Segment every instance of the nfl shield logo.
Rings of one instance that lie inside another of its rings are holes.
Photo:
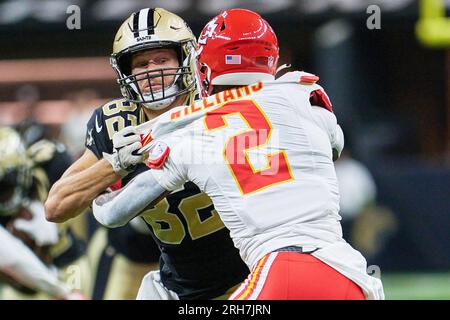
[[[241,64],[241,55],[226,55],[225,58],[225,63],[228,64]]]

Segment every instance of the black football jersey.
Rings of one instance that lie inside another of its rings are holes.
[[[33,173],[33,177],[32,198],[37,198],[43,201],[47,198],[48,191],[51,187],[62,175],[68,167],[72,164],[73,160],[64,145],[55,141],[45,139],[41,139],[29,146],[27,152],[34,164]],[[86,245],[85,241],[78,238],[72,231],[68,223],[58,224],[59,240],[56,244],[50,247],[50,252],[53,264],[60,268],[65,267],[81,257],[86,252]]]
[[[27,148],[27,153],[33,163],[32,174],[32,184],[27,193],[27,198],[34,199],[44,202],[52,185],[59,179],[67,168],[71,165],[72,159],[64,146],[58,142],[45,139],[40,139]],[[85,253],[86,247],[85,242],[77,237],[70,228],[68,223],[58,224],[58,242],[49,247],[49,251],[52,263],[57,267],[61,268],[66,266],[75,261]],[[0,223],[4,226],[16,217],[13,216],[0,218]]]
[[[210,299],[221,295],[231,287],[243,281],[250,271],[242,260],[229,235],[229,231],[224,226],[209,197],[205,194],[192,182],[187,182],[182,188],[174,191],[154,207],[144,210],[141,216],[150,228],[153,239],[158,245],[161,253],[160,260],[160,268],[162,281],[166,287],[176,292],[181,299]],[[137,125],[146,121],[145,114],[139,105],[127,101],[123,99],[119,99],[110,102],[96,109],[92,115],[87,125],[86,146],[100,159],[103,153],[113,153],[112,138],[113,134],[126,126]],[[150,169],[143,164],[139,164],[135,170],[123,178],[122,185],[124,185],[139,173]],[[136,242],[128,242],[128,246],[121,247],[125,250],[135,250],[140,247],[142,251],[154,252],[151,247],[143,248],[154,244],[145,243],[142,247]],[[110,233],[118,232],[118,229],[110,229]],[[118,237],[125,236],[119,232]],[[129,232],[137,232],[130,228]]]

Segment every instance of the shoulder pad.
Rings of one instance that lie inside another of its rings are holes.
[[[311,105],[318,106],[324,108],[329,111],[333,113],[332,104],[328,96],[324,90],[321,86],[316,84],[319,79],[319,77],[313,74],[304,72],[300,72],[299,83],[303,85],[312,85],[310,93],[310,101]]]
[[[319,79],[319,77],[313,74],[301,71],[296,71],[292,72],[288,72],[276,81],[291,83],[297,83],[304,86],[305,90],[309,92],[310,100],[311,105],[318,106],[326,109],[331,112],[333,112],[332,106],[331,102],[329,98],[322,87],[316,83]]]
[[[328,96],[322,88],[320,88],[310,92],[310,101],[311,105],[318,106],[324,108],[329,111],[333,113],[332,103],[331,102]]]
[[[30,146],[27,151],[28,154],[34,163],[38,163],[37,164],[46,162],[52,159],[53,158],[57,148],[55,143],[49,140],[44,139],[37,142]]]
[[[304,84],[315,84],[319,79],[319,77],[315,75],[311,74],[306,74],[301,76],[300,75],[299,83]]]
[[[316,83],[319,79],[319,77],[314,74],[302,71],[299,71],[297,77],[297,81],[299,84],[306,85],[312,85]]]
[[[304,85],[311,85],[316,83],[319,79],[319,77],[313,74],[302,71],[293,71],[285,74],[275,81],[284,82],[298,83]]]

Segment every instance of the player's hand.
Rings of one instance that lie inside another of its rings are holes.
[[[13,221],[12,226],[16,231],[22,232],[29,236],[39,247],[51,245],[55,244],[58,240],[58,229],[56,224],[45,219],[44,207],[41,201],[33,200],[23,206],[22,215],[20,215]]]
[[[129,169],[134,166],[143,161],[143,155],[137,152],[142,146],[141,140],[140,136],[135,127],[130,126],[125,128],[114,134],[113,141],[114,153],[111,155],[104,153],[104,158],[110,162],[113,168],[113,170],[121,175],[126,175]]]
[[[118,156],[121,168],[126,170],[130,167],[142,162],[142,154],[137,154],[137,151],[142,147],[141,140],[140,136],[135,127],[131,126],[125,128],[114,134],[113,139],[113,145],[114,149],[118,151]]]

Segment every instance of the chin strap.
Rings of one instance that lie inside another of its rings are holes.
[[[162,100],[153,102],[143,102],[144,107],[145,107],[152,110],[161,110],[168,107],[169,106],[174,102],[177,97],[175,94],[174,96],[166,98]],[[165,95],[170,95],[174,94],[179,91],[179,87],[175,82],[174,84],[163,90],[165,91]],[[146,94],[142,96],[146,99],[151,98],[158,99],[162,97],[162,91],[159,92],[155,93],[154,92],[153,96],[150,94]]]
[[[168,107],[175,101],[176,97],[176,96],[168,98],[156,102],[146,103],[142,103],[143,106],[148,109],[153,110],[155,111],[164,109]]]

